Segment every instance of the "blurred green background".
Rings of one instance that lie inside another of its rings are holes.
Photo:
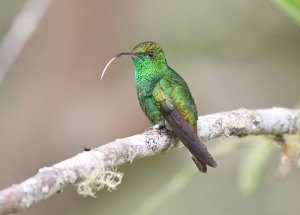
[[[146,1],[142,0],[124,1],[107,1],[93,0],[85,1],[57,0],[52,3],[37,29],[9,71],[0,88],[0,189],[21,181],[35,174],[39,168],[50,165],[77,154],[85,147],[93,148],[118,138],[134,135],[148,128],[149,124],[139,107],[134,86],[133,69],[129,59],[122,58],[112,64],[103,81],[99,83],[100,71],[111,57],[120,52],[129,50],[139,42],[147,40],[157,41],[164,49],[169,64],[184,77],[188,83],[196,101],[200,115],[240,108],[266,108],[277,106],[293,108],[299,100],[300,84],[300,27],[270,1],[253,0],[249,1],[228,0],[220,1],[197,0],[183,1]],[[293,164],[291,173],[281,180],[276,180],[272,176],[280,159],[279,147],[275,149],[267,163],[257,190],[251,195],[246,196],[240,192],[238,182],[240,165],[250,149],[245,147],[217,159],[219,166],[215,169],[209,169],[208,175],[193,173],[185,187],[157,206],[152,214],[290,214],[298,214],[300,210],[298,189],[300,173]],[[122,183],[115,192],[100,191],[96,199],[79,197],[73,187],[68,187],[61,193],[33,206],[22,214],[30,215],[71,214],[135,214],[139,208],[153,200],[151,196],[165,187],[178,173],[186,168],[195,168],[186,151],[182,148],[162,155],[136,161],[132,164],[121,166],[119,170],[125,173]],[[4,36],[26,1],[20,0],[2,1],[0,3],[0,39]],[[225,144],[232,142],[223,138],[209,143],[210,150],[216,151]],[[249,141],[254,144],[261,139],[257,138],[233,139],[237,142]]]

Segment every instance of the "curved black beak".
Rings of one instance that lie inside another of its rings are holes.
[[[140,53],[128,52],[123,52],[118,54],[110,60],[106,65],[102,72],[100,80],[101,78],[101,81],[109,65],[116,59],[122,56],[126,56],[137,57],[141,54]]]
[[[114,57],[118,58],[122,56],[126,56],[124,55],[129,56],[135,57],[139,55],[139,53],[129,52],[123,52],[118,54]]]

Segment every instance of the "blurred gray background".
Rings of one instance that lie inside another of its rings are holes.
[[[100,72],[110,58],[119,52],[131,50],[137,43],[148,40],[157,41],[164,49],[169,65],[182,75],[189,85],[201,115],[240,108],[266,108],[277,106],[293,108],[299,100],[300,84],[300,28],[270,1],[253,0],[249,1],[228,0],[220,1],[197,0],[183,1],[146,1],[142,0],[126,1],[106,1],[92,0],[86,1],[54,0],[37,29],[9,71],[0,88],[0,189],[21,181],[35,174],[39,168],[50,165],[75,155],[87,147],[93,148],[118,138],[130,136],[143,131],[150,126],[139,107],[134,86],[133,68],[129,59],[124,57],[113,63],[103,81],[99,82]],[[246,197],[239,192],[237,184],[237,175],[242,154],[237,151],[229,156],[218,160],[218,168],[209,170],[208,174],[196,174],[187,187],[155,209],[154,214],[296,214],[300,210],[298,189],[300,173],[295,167],[286,178],[271,183],[265,176],[254,194]],[[27,215],[70,214],[133,214],[147,198],[167,184],[177,172],[189,165],[194,165],[183,148],[163,155],[135,161],[133,164],[120,167],[125,175],[122,183],[115,192],[100,191],[96,199],[78,196],[73,187],[68,187],[63,192],[35,205],[23,213]],[[25,2],[21,0],[2,1],[0,3],[0,39],[4,37],[15,17],[21,10]],[[270,161],[270,165],[279,161],[279,152]],[[212,143],[211,148],[218,147]]]

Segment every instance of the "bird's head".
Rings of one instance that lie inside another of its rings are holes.
[[[136,70],[139,71],[144,70],[156,72],[154,71],[161,71],[167,69],[167,63],[162,48],[157,43],[148,41],[147,42],[143,42],[135,46],[131,52],[135,54],[132,57],[132,61],[134,65]]]
[[[145,42],[140,43],[133,48],[132,52],[123,52],[118,54],[108,62],[104,69],[102,73],[101,78],[102,79],[106,70],[111,63],[112,62],[116,59],[122,56],[130,56],[134,65],[135,69],[136,72],[140,75],[146,74],[147,73],[148,75],[161,76],[164,72],[168,70],[168,66],[162,49],[158,44],[154,42],[147,41]]]

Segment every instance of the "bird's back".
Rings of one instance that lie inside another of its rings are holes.
[[[188,122],[193,126],[196,131],[197,127],[197,116],[198,118],[197,109],[195,103],[187,84],[184,80],[176,71],[169,67],[169,71],[170,71],[164,78],[168,80],[171,84],[172,91],[171,89],[170,94],[171,99],[175,102],[175,103],[179,110],[179,111]]]

